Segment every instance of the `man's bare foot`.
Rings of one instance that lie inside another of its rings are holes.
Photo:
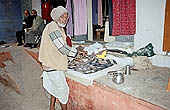
[[[60,105],[62,109],[63,110],[67,110],[67,104],[64,104],[60,103]]]
[[[50,110],[55,110],[54,106],[52,109],[50,106]]]

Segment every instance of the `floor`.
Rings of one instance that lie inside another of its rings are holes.
[[[11,47],[4,48],[0,47],[0,52],[10,52],[12,57],[14,60],[15,64],[8,61],[4,62],[7,66],[6,65],[5,69],[7,73],[14,81],[17,85],[18,89],[22,92],[19,95],[16,91],[15,92],[16,88],[12,88],[12,89],[8,86],[6,86],[0,82],[0,110],[49,110],[49,100],[48,96],[46,92],[43,88],[42,83],[42,79],[40,78],[42,71],[40,68],[40,67],[32,57],[25,53],[24,48],[22,47],[18,47],[14,45]],[[2,68],[0,68],[0,75],[2,75],[4,71],[4,69]]]

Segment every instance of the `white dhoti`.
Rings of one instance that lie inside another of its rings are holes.
[[[68,100],[69,90],[69,88],[64,75],[64,71],[52,71],[48,72],[44,71],[42,74],[43,78],[43,86],[47,91],[50,94],[57,98],[58,98],[58,99],[62,104],[66,104]]]

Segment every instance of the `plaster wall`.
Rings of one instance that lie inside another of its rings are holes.
[[[163,39],[164,21],[165,12],[165,8],[166,0],[136,0],[136,8],[137,26],[137,30],[136,34],[134,38],[134,47],[137,49],[142,47],[146,45],[150,42],[152,43],[154,47],[154,51],[157,53],[162,53]]]
[[[152,60],[153,65],[165,67],[170,67],[170,56],[164,56],[165,54],[166,53],[162,51],[163,45],[164,24],[165,13],[166,1],[167,0],[136,0],[136,14],[137,20],[136,24],[137,29],[136,34],[134,37],[134,48],[137,49],[138,49],[145,46],[149,43],[152,43],[154,47],[154,51],[157,55],[155,57],[151,58]]]
[[[37,11],[37,13],[40,17],[41,15],[41,0],[32,0],[32,9],[36,9]]]

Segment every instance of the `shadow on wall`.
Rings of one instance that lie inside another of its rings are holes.
[[[21,12],[21,7],[20,0],[0,0],[0,14],[1,12],[0,21],[0,41],[13,42],[16,40],[16,39],[15,34],[16,36],[16,31],[21,30],[22,25]]]

